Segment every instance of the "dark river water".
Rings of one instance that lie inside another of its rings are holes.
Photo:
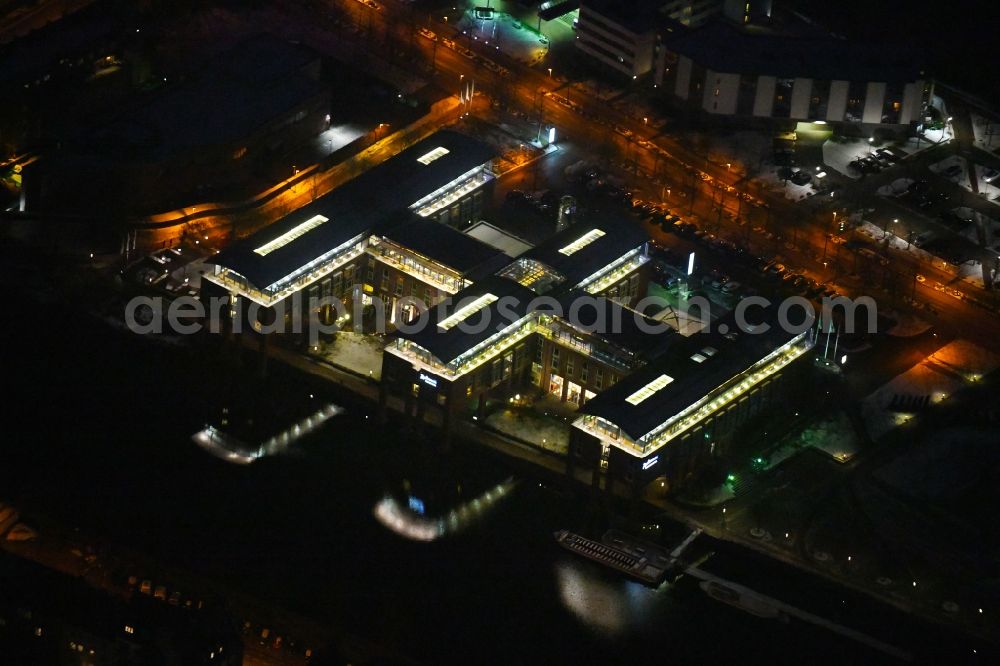
[[[757,618],[709,598],[690,577],[650,590],[559,549],[551,533],[564,527],[598,537],[612,519],[591,509],[586,497],[488,452],[459,445],[449,452],[394,423],[379,429],[371,405],[273,364],[267,382],[257,380],[249,364],[237,370],[213,344],[180,349],[149,343],[78,314],[52,327],[23,323],[8,332],[3,349],[7,409],[0,462],[0,496],[16,500],[25,514],[84,529],[174,567],[191,571],[429,663],[659,663],[886,663],[890,658],[830,632],[795,620],[787,623]],[[880,605],[731,546],[700,537],[691,554],[714,553],[703,568],[856,628],[932,662],[963,663],[975,658],[967,642],[914,623]],[[329,401],[345,410],[280,454],[244,466],[223,462],[192,443],[191,436],[226,408],[246,432],[276,432]],[[375,508],[387,498],[421,501],[426,514],[441,515],[464,506],[426,542],[400,536],[375,517]],[[677,544],[687,533],[681,526],[663,524],[663,539]]]

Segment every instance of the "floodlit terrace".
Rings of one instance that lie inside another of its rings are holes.
[[[412,252],[406,251],[389,241],[372,238],[366,252],[383,262],[423,282],[431,285],[442,291],[453,294],[472,284],[472,282],[461,278],[442,265]]]

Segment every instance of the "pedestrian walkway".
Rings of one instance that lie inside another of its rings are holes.
[[[772,609],[789,617],[810,623],[856,641],[890,656],[907,661],[913,660],[911,654],[859,631],[824,618],[710,573],[691,565],[685,570],[686,574],[715,585],[718,590],[731,592],[733,601],[726,599],[726,602],[753,614],[762,614],[764,609]]]

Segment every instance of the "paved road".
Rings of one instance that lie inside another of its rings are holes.
[[[796,203],[772,195],[756,185],[741,183],[743,176],[690,151],[682,144],[582,91],[492,51],[477,42],[457,40],[457,51],[419,35],[412,42],[436,68],[435,81],[446,89],[457,91],[467,77],[476,80],[477,89],[529,114],[534,121],[557,126],[561,135],[594,145],[611,142],[633,167],[635,184],[648,188],[653,174],[664,186],[657,188],[668,200],[701,219],[714,232],[740,241],[755,251],[775,254],[791,265],[852,295],[874,291],[876,296],[893,292],[894,307],[908,308],[902,297],[913,295],[919,303],[930,303],[936,314],[918,311],[939,324],[967,331],[970,320],[977,323],[970,334],[982,340],[992,340],[999,331],[997,320],[982,308],[932,288],[938,282],[986,301],[991,295],[957,281],[954,268],[936,266],[911,251],[880,250],[890,261],[890,265],[861,273],[854,266],[866,263],[827,238],[833,227],[833,213],[857,197],[870,199],[875,188],[899,176],[891,170],[862,182],[859,193],[842,192],[828,201]],[[767,208],[748,204],[723,187],[738,185],[756,199],[766,200]],[[412,40],[411,33],[404,25],[381,26],[398,40]],[[879,206],[904,218],[913,216],[913,212],[879,198]],[[489,70],[483,63],[483,52],[510,72],[506,77]],[[433,20],[429,25],[441,37],[451,33],[451,27]],[[378,23],[391,12],[366,10],[368,21]],[[776,239],[765,238],[755,227],[775,233]],[[350,10],[356,11],[357,0],[342,0]],[[738,216],[747,223],[739,226],[729,218]],[[469,49],[478,54],[474,59],[463,54]],[[918,283],[917,274],[927,279]]]

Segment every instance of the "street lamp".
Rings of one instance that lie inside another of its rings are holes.
[[[552,67],[548,68],[549,77],[552,78]]]
[[[869,149],[869,154],[873,153],[872,152],[872,146],[874,139],[873,137],[869,137],[868,139]]]

